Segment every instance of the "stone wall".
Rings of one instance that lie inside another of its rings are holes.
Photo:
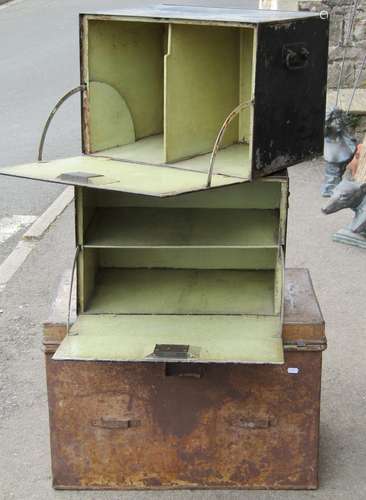
[[[300,1],[300,10],[320,11],[325,10],[329,12],[330,16],[330,34],[329,69],[328,86],[331,88],[337,88],[344,48],[347,40],[352,9],[354,2],[353,0],[324,0],[322,1]],[[362,60],[366,53],[366,0],[359,0],[357,10],[353,31],[350,41],[347,45],[347,50],[341,88],[349,88],[353,86],[362,64]],[[366,88],[366,69],[364,69],[358,87]]]

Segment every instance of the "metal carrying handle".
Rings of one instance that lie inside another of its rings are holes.
[[[71,307],[72,295],[74,279],[76,268],[77,259],[79,255],[80,251],[80,246],[77,246],[75,250],[72,269],[71,274],[71,278],[69,294],[68,305],[67,323],[66,326],[66,335],[69,335],[70,325]]]
[[[86,84],[82,84],[67,92],[66,94],[61,97],[52,110],[48,117],[44,127],[39,145],[38,152],[38,161],[41,162],[43,158],[43,151],[45,139],[50,125],[53,118],[56,113],[63,103],[70,97],[78,92],[82,92],[86,90]]]
[[[239,113],[239,112],[253,104],[253,100],[249,100],[239,104],[227,117],[224,122],[220,129],[214,144],[210,159],[209,168],[206,187],[210,188],[212,183],[213,171],[215,160],[224,135],[228,126],[231,122]]]
[[[285,60],[285,64],[287,69],[293,71],[304,69],[308,65],[309,61],[310,52],[305,48],[307,47],[302,47],[298,53],[290,48],[286,48]]]

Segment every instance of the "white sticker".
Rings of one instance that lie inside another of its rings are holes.
[[[287,370],[289,374],[298,374],[300,370],[298,369],[300,368],[296,368],[290,367],[291,368],[287,368],[289,369]]]

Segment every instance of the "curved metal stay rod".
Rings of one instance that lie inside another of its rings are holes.
[[[79,92],[83,92],[86,88],[86,84],[82,84],[72,89],[59,99],[55,106],[49,115],[44,127],[39,145],[38,152],[38,162],[42,161],[43,157],[43,151],[45,139],[51,122],[54,116],[63,103],[70,97],[75,94]]]
[[[214,144],[210,159],[208,175],[206,187],[209,188],[211,187],[214,165],[216,157],[224,135],[228,126],[231,122],[239,113],[239,112],[253,104],[253,100],[249,100],[239,104],[227,117],[221,127]]]
[[[70,287],[68,301],[68,312],[67,317],[66,334],[69,335],[70,326],[71,308],[72,296],[74,280],[76,269],[77,260],[80,252],[80,248],[78,245],[75,250],[72,269],[71,274]]]

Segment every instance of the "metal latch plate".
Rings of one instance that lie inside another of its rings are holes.
[[[88,183],[90,178],[91,179],[98,177],[104,177],[102,176],[104,175],[87,172],[74,171],[76,172],[67,172],[63,173],[57,177],[61,180],[69,182],[86,183]]]
[[[185,359],[189,358],[189,345],[173,344],[156,344],[154,349],[153,356],[162,358]]]

